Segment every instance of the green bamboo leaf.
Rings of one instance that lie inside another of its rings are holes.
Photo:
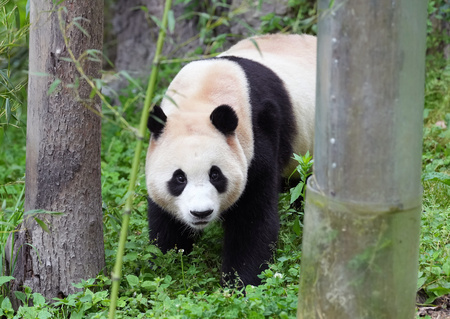
[[[49,73],[41,72],[29,72],[29,75],[35,76],[39,76],[46,77],[51,75]]]
[[[60,79],[55,79],[51,85],[50,86],[47,92],[47,95],[51,95],[56,89],[59,85],[60,85],[61,81]]]
[[[9,124],[11,117],[11,110],[10,99],[8,98],[6,98],[5,103],[6,119],[6,123]]]
[[[152,15],[150,15],[150,17],[155,23],[158,27],[159,29],[163,29],[162,26],[162,24],[161,20],[159,20],[156,16]]]
[[[33,209],[35,210],[30,210],[24,213],[23,216],[38,214],[46,214],[58,216],[63,215],[65,214],[61,212],[49,211],[41,209]]]
[[[13,229],[18,225],[16,225],[8,222],[4,222],[2,221],[1,220],[0,225],[5,226],[8,228]],[[4,228],[3,229],[4,231]]]
[[[92,89],[89,96],[89,99],[93,99],[94,98],[96,94],[96,90],[94,89]]]
[[[1,84],[5,87],[8,92],[12,94],[17,98],[17,97],[14,93],[15,89],[13,88],[15,87],[8,76],[7,73],[2,70],[0,70],[0,77],[1,79],[0,84]]]
[[[127,80],[135,86],[140,90],[144,90],[142,88],[137,81],[130,76],[126,71],[123,70],[118,73],[118,74],[123,76]]]
[[[102,79],[98,79],[97,78],[93,79],[93,80],[95,84],[95,87],[100,90],[103,86],[104,83]]]
[[[89,57],[88,59],[91,61],[98,62],[102,62],[102,52],[101,52],[98,50],[94,49],[90,49],[86,51],[86,53]]]
[[[20,13],[17,7],[16,7],[12,10],[14,10],[15,18],[15,20],[16,28],[19,29],[21,28]]]
[[[88,32],[76,21],[79,20],[84,20],[86,19],[82,18],[79,17],[74,19],[73,24],[85,35],[89,38],[90,38],[90,36]]]
[[[3,145],[4,137],[4,129],[5,129],[4,127],[0,125],[0,146]]]
[[[154,120],[163,125],[167,124],[163,121],[163,120],[156,116],[152,114],[149,115],[154,119]]]
[[[199,15],[197,16],[204,18],[205,20],[209,20],[210,16],[210,15],[209,13],[201,12],[196,13]]]
[[[177,103],[176,102],[171,96],[164,94],[164,98],[168,99],[171,103],[177,107],[178,107]],[[173,93],[177,93],[179,92],[175,92]]]
[[[133,11],[139,10],[143,11],[146,15],[149,14],[149,11],[147,7],[145,6],[136,6],[129,9]]]
[[[174,32],[176,20],[175,19],[173,10],[170,10],[168,13],[168,28],[170,33],[172,33]]]
[[[59,57],[59,61],[60,60],[67,62],[72,62],[74,61],[70,58],[66,57]]]
[[[89,61],[101,63],[102,61],[100,58],[96,57],[89,56],[88,59]]]
[[[35,220],[38,224],[45,232],[50,233],[50,232],[46,224],[40,219],[36,217],[34,218]]]

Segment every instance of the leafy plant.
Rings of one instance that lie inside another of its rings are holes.
[[[449,285],[450,273],[450,225],[448,221],[450,217],[450,188],[449,184],[450,166],[450,112],[450,93],[448,89],[450,85],[450,65],[443,56],[441,48],[449,43],[449,36],[437,29],[435,23],[448,18],[450,13],[450,5],[445,1],[439,0],[437,1],[428,1],[428,9],[429,17],[427,31],[427,68],[425,90],[425,96],[423,154],[422,156],[423,170],[422,178],[424,190],[421,240],[420,245],[418,289],[427,296],[424,304],[432,304],[437,298],[450,293]]]
[[[316,1],[306,0],[289,0],[288,2],[287,15],[280,15],[275,12],[271,12],[261,17],[261,24],[260,28],[262,33],[290,32],[295,33],[303,33],[316,34],[317,31],[316,22],[317,24]]]
[[[17,127],[21,120],[26,93],[27,78],[25,72],[27,60],[27,50],[26,43],[29,26],[28,23],[21,14],[17,6],[7,0],[0,1],[0,86],[0,144],[2,144],[6,130],[8,126],[13,126]]]
[[[308,150],[308,152],[303,156],[300,156],[294,153],[294,159],[299,163],[294,171],[289,177],[290,180],[294,175],[300,178],[298,183],[295,187],[290,189],[290,204],[294,203],[301,195],[305,199],[306,185],[307,178],[312,175],[313,160]]]

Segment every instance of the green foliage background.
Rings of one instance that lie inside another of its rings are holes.
[[[139,176],[126,251],[118,312],[120,318],[168,317],[173,318],[220,317],[241,318],[292,318],[296,312],[301,253],[302,210],[291,207],[291,196],[298,196],[303,190],[298,188],[280,196],[281,233],[274,260],[269,269],[262,274],[263,282],[261,286],[248,288],[246,294],[230,288],[221,288],[219,284],[220,273],[221,229],[217,225],[208,229],[191,254],[184,256],[175,250],[163,255],[156,246],[149,245],[146,214],[147,206],[143,164]],[[448,177],[450,168],[450,67],[442,52],[442,46],[449,43],[448,36],[433,27],[433,21],[450,18],[449,6],[445,0],[428,1],[427,60],[426,91],[424,115],[423,182],[424,192],[418,290],[425,296],[424,303],[431,303],[437,298],[450,292],[450,189]],[[27,59],[27,46],[28,26],[26,0],[14,1],[0,0],[0,248],[3,256],[6,239],[23,217],[25,158],[25,146]],[[112,107],[103,109],[102,138],[102,186],[106,257],[109,271],[113,266],[126,191],[136,137],[133,128],[137,126],[139,110],[143,102],[145,91],[142,79],[130,79],[128,87],[118,92],[115,99],[108,100]],[[15,294],[25,304],[15,314],[7,297],[10,279],[1,259],[1,277],[0,316],[24,318],[105,318],[109,303],[110,273],[101,274],[96,278],[77,284],[80,292],[62,299],[51,305],[41,296],[27,289]],[[183,0],[187,7],[186,16],[199,15],[199,36],[205,44],[195,49],[191,56],[219,52],[228,34],[215,35],[213,30],[222,24],[239,23],[239,11],[229,15],[218,14],[215,10],[227,4],[217,0],[210,6],[205,2],[204,12],[195,12],[190,9],[195,0]],[[270,13],[261,17],[261,30],[251,30],[259,33],[276,32],[301,32],[316,33],[315,1],[301,0],[289,0],[291,16],[283,17]],[[181,66],[181,61],[161,65],[158,97]],[[311,163],[309,157],[302,157],[299,168],[305,175]],[[34,307],[25,306],[30,299],[34,302]],[[98,86],[107,85],[98,79]]]

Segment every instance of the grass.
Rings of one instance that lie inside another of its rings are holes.
[[[216,225],[207,229],[191,254],[186,256],[175,250],[163,255],[158,248],[148,243],[146,190],[145,186],[144,167],[142,163],[138,175],[138,184],[133,196],[133,205],[123,270],[124,278],[121,283],[117,314],[118,318],[136,318],[157,317],[180,318],[215,317],[234,318],[293,318],[296,311],[301,256],[302,212],[291,207],[291,198],[303,193],[299,188],[280,196],[280,208],[281,230],[274,260],[266,271],[262,274],[263,284],[257,287],[249,287],[246,292],[220,287],[221,228]],[[429,304],[439,297],[450,292],[450,187],[444,179],[450,172],[450,67],[440,54],[430,50],[431,54],[427,58],[426,96],[423,148],[423,169],[424,177],[437,174],[435,179],[423,180],[424,193],[419,268],[419,288],[426,296],[424,303]],[[112,269],[115,258],[130,170],[136,139],[132,131],[124,130],[116,114],[123,115],[132,126],[137,127],[138,123],[137,115],[144,96],[143,85],[137,81],[117,94],[117,113],[105,108],[102,126],[102,187],[106,258],[108,270]],[[20,94],[12,95],[6,91],[1,91],[2,96],[15,97],[14,104],[8,123],[1,128],[3,137],[0,152],[0,248],[3,253],[7,237],[21,220],[23,212],[25,161],[25,117],[22,110],[26,95],[23,85],[19,90]],[[4,267],[2,262],[0,308],[0,316],[22,318],[106,318],[109,304],[110,283],[109,272],[75,285],[81,290],[51,305],[39,295],[26,288],[24,292],[15,295],[26,304],[29,299],[35,303],[33,307],[21,307],[17,314],[13,311],[7,295],[9,278],[4,276]],[[268,15],[262,19],[265,32],[287,28],[292,21]],[[160,95],[163,88],[178,70],[179,64],[162,64]],[[438,42],[440,35],[436,35],[429,29],[429,49]],[[442,9],[444,1],[434,1],[428,12],[436,12]],[[1,65],[6,74],[13,75],[12,69],[16,64]],[[0,123],[4,123],[7,115],[5,103],[1,109]],[[20,54],[20,48],[14,48],[10,56],[16,59]],[[315,27],[305,20],[303,27],[313,32]],[[22,86],[25,77],[10,80]],[[305,1],[295,0],[294,5],[304,5]],[[304,169],[308,167],[306,158],[302,158]],[[145,154],[141,153],[141,163],[145,162]]]

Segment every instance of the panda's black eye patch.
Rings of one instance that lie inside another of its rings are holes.
[[[176,196],[180,196],[187,184],[187,179],[185,174],[181,169],[177,169],[173,174],[171,179],[167,182],[168,189],[171,195]]]
[[[222,193],[226,191],[227,187],[228,180],[224,175],[220,169],[220,168],[215,165],[211,167],[209,174],[210,181],[212,185],[216,188],[219,193]]]

